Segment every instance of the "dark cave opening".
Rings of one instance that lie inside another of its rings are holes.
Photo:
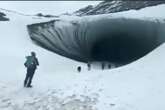
[[[139,38],[128,33],[117,33],[117,32],[114,34],[109,34],[103,36],[105,37],[99,37],[102,39],[97,40],[93,45],[91,51],[91,57],[93,61],[103,61],[114,62],[121,65],[127,64],[132,62],[142,57],[148,53],[148,52],[152,50],[154,46],[153,45],[152,40],[142,39]]]

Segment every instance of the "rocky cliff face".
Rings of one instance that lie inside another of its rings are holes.
[[[102,2],[96,6],[94,6],[90,5],[75,12],[74,13],[74,14],[79,16],[90,15],[104,14],[109,13],[113,13],[117,12],[126,11],[131,9],[138,10],[142,8],[148,7],[150,6],[154,6],[160,4],[164,4],[165,2],[164,0],[158,1],[139,1],[141,0],[137,1],[126,1],[116,0],[114,1],[106,1]]]
[[[5,16],[7,15],[1,12],[0,13],[0,21],[8,21],[10,19]]]

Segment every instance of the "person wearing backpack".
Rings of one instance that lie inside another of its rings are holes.
[[[35,72],[35,71],[37,68],[38,65],[39,67],[39,63],[37,57],[36,59],[36,55],[35,52],[31,52],[31,56],[26,56],[26,62],[24,64],[27,69],[27,73],[24,81],[24,87],[32,87],[31,83],[32,83],[33,76]]]

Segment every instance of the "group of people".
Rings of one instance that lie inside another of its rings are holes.
[[[108,63],[102,62],[101,65],[102,70],[104,70],[107,65],[108,69],[111,69],[112,68],[112,64],[110,63]]]
[[[35,71],[39,65],[38,58],[37,60],[36,53],[35,52],[31,52],[31,55],[30,56],[26,56],[26,60],[24,64],[24,65],[27,69],[26,77],[25,78],[24,83],[24,87],[31,88],[32,87],[31,82],[32,84],[32,81]],[[108,69],[111,69],[112,67],[111,63],[108,63],[108,66],[107,63],[103,62],[102,61],[101,66],[101,67],[103,71],[107,65],[108,67]],[[88,62],[87,65],[88,71],[92,70],[91,69],[91,62]],[[78,72],[81,72],[81,66],[78,66],[77,69]]]
[[[109,70],[110,69],[112,68],[112,64],[110,63],[102,62],[101,65],[101,69],[104,70],[107,66]],[[92,70],[91,69],[91,62],[88,62],[87,65],[88,71]],[[77,69],[78,72],[81,72],[81,68],[82,70],[81,66],[78,66]]]

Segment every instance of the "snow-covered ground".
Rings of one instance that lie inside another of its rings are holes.
[[[165,92],[164,82],[165,76],[164,60],[165,52],[165,45],[163,44],[152,52],[146,56],[131,64],[116,69],[101,71],[103,70],[95,70],[87,71],[86,64],[74,61],[63,57],[39,47],[32,43],[29,37],[27,30],[26,25],[37,22],[50,20],[48,19],[43,19],[35,18],[31,16],[23,16],[8,12],[5,12],[11,20],[6,22],[0,22],[0,30],[1,34],[0,43],[0,67],[1,65],[0,74],[0,110],[164,110],[165,108],[164,102]],[[24,66],[25,56],[31,53],[31,51],[35,51],[39,60],[40,64],[38,68],[34,77],[33,83],[34,87],[29,89],[30,88],[23,88],[23,83],[26,72],[26,68]],[[165,10],[165,5],[158,6],[147,8],[137,11],[131,11],[118,13],[113,15],[120,16],[131,17],[131,16],[135,17],[144,18],[144,17],[165,18],[163,10]],[[82,72],[78,73],[76,69],[78,65],[82,65]],[[91,19],[99,17],[97,16],[91,17]],[[61,18],[65,20],[65,16]],[[110,14],[105,16],[111,16]]]

